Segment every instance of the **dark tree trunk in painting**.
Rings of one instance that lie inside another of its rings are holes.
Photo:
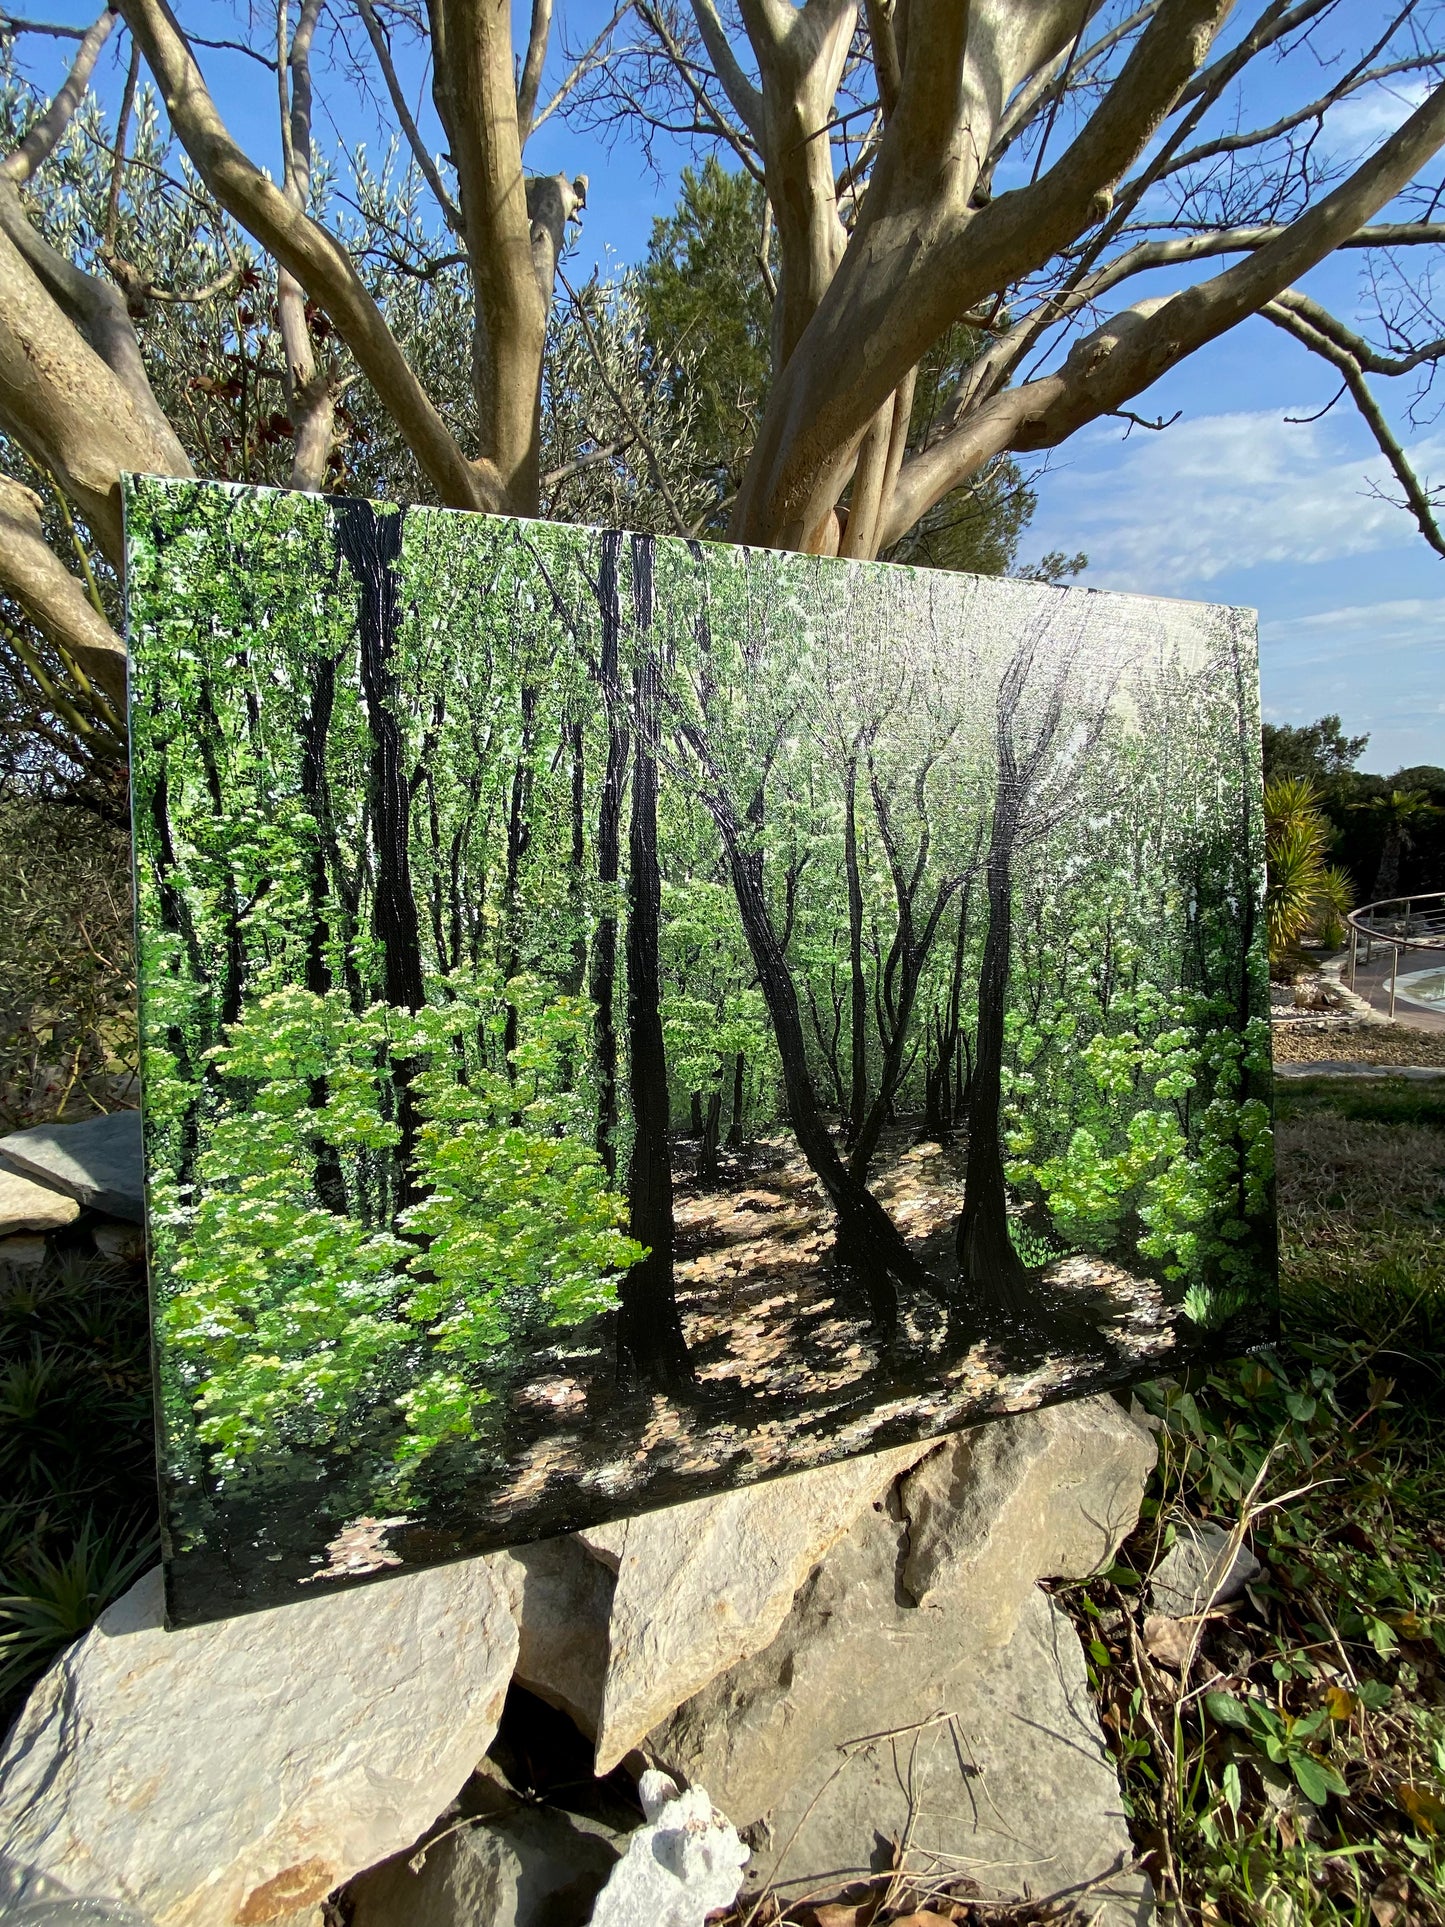
[[[335,702],[335,659],[322,653],[313,665],[311,702],[300,732],[302,751],[300,780],[303,799],[314,826],[310,865],[311,928],[306,951],[306,988],[318,997],[332,990],[332,974],[327,958],[327,940],[331,933],[329,904],[331,895],[325,843],[330,814],[326,774],[326,746]],[[329,1210],[345,1216],[348,1206],[345,1184],[337,1149],[319,1136],[311,1141],[316,1163],[315,1189],[319,1202]],[[324,1074],[311,1079],[308,1102],[312,1111],[323,1111],[329,1100],[329,1083]]]
[[[223,851],[224,875],[221,891],[223,935],[219,1025],[223,1034],[240,1020],[244,989],[245,957],[241,926],[241,910],[234,872]],[[224,740],[209,678],[202,676],[198,704],[203,724],[196,737],[217,822],[224,820],[226,807],[224,786],[216,758],[217,748]]]
[[[1059,728],[1068,673],[1061,665],[1052,689],[1041,700],[1038,725],[1021,759],[1016,746],[1016,728],[1040,640],[1038,631],[1027,634],[1001,679],[996,706],[997,781],[986,867],[989,920],[978,981],[976,1046],[968,1110],[968,1140],[964,1205],[956,1230],[961,1289],[972,1302],[994,1308],[1016,1324],[1039,1323],[1039,1291],[1012,1243],[1008,1222],[1007,1193],[1000,1136],[1004,1026],[1011,962],[1014,861],[1025,827],[1025,814]],[[1048,817],[1036,797],[1029,834],[1036,838]],[[1052,798],[1056,808],[1062,800],[1062,790]]]
[[[741,1150],[745,1141],[743,1125],[743,1110],[745,1098],[745,1084],[746,1062],[744,1053],[738,1052],[733,1059],[732,1100],[726,1144],[729,1151]]]
[[[763,883],[762,858],[751,833],[740,821],[698,730],[685,726],[684,733],[705,771],[704,801],[714,819],[723,844],[741,920],[779,1049],[790,1125],[804,1157],[819,1180],[837,1216],[839,1254],[859,1275],[869,1296],[875,1329],[885,1350],[892,1350],[897,1328],[896,1280],[940,1296],[938,1286],[881,1206],[864,1185],[853,1178],[841,1158],[824,1117],[808,1063],[806,1044],[796,989],[768,909]]]
[[[701,1186],[712,1188],[718,1184],[720,1175],[718,1157],[722,1102],[722,1093],[719,1085],[711,1091],[708,1097],[705,1115],[700,1121],[697,1179]]]
[[[1012,862],[1020,808],[1016,776],[1009,756],[1007,769],[1001,764],[988,861],[989,923],[980,971],[975,1065],[968,1114],[968,1143],[964,1205],[956,1232],[962,1284],[974,1302],[989,1304],[1014,1317],[1026,1317],[1033,1297],[1032,1281],[1013,1244],[1008,1225],[1007,1196],[1000,1135],[1001,1089],[1005,1014],[1010,974],[1012,899]]]
[[[863,1125],[867,1096],[867,989],[862,956],[863,928],[863,902],[857,842],[857,786],[858,764],[856,748],[845,764],[845,859],[849,915],[849,949],[851,1056],[848,1111],[844,1136],[850,1149],[856,1142]]]
[[[159,860],[151,867],[157,880],[161,929],[179,938],[185,949],[191,983],[203,984],[206,976],[194,920],[185,897],[172,880],[176,872],[177,858],[171,829],[166,768],[163,760],[157,769],[150,799],[150,811]],[[214,1073],[214,1062],[207,1064],[203,1054],[216,1039],[202,1032],[194,1059],[191,1041],[179,1023],[166,1026],[166,1044],[190,1093],[180,1124],[180,1151],[177,1161],[177,1181],[183,1191],[191,1184],[198,1147],[198,1108],[201,1086],[197,1074],[198,1062]]]
[[[616,891],[620,872],[620,830],[630,744],[619,677],[621,614],[619,584],[620,534],[610,530],[602,535],[598,584],[601,637],[599,675],[608,731],[607,757],[598,814],[597,864],[602,903],[591,953],[589,989],[594,1009],[598,1095],[597,1148],[610,1178],[615,1178],[617,1167],[617,1045],[615,1019],[617,941]]]
[[[969,920],[971,884],[966,884],[960,896],[950,984],[944,1013],[935,1020],[931,1054],[926,1071],[926,1106],[921,1135],[927,1140],[946,1142],[960,1121],[962,1096],[958,1068],[963,1046],[961,1015],[963,978]]]
[[[532,838],[533,766],[538,690],[525,682],[520,693],[522,733],[509,793],[505,885],[505,925],[500,963],[504,985],[522,971],[521,941],[523,924],[522,875]],[[510,996],[507,1003],[504,1037],[504,1059],[507,1076],[515,1080],[514,1054],[519,1040],[519,1010]]]
[[[580,720],[568,724],[566,735],[571,761],[570,806],[570,842],[568,862],[568,909],[572,924],[568,949],[568,964],[561,978],[562,989],[569,995],[576,996],[581,992],[586,972],[587,952],[585,903],[586,893],[585,782],[585,728]]]
[[[401,552],[403,512],[379,512],[365,501],[343,501],[336,506],[338,548],[360,587],[359,658],[370,740],[369,788],[376,869],[373,905],[373,932],[382,949],[384,1001],[410,1013],[421,1009],[425,995],[419,924],[410,869],[410,788],[404,765],[404,742],[392,664],[398,625],[398,599],[395,567]],[[395,1153],[394,1211],[405,1209],[419,1197],[411,1167],[419,1122],[411,1085],[417,1069],[415,1060],[404,1060],[392,1066],[400,1137]]]
[[[619,1371],[646,1377],[662,1389],[677,1390],[694,1380],[673,1290],[674,1235],[668,1078],[661,1013],[660,901],[657,756],[662,674],[653,635],[653,542],[649,536],[632,537],[635,655],[633,673],[634,744],[627,891],[627,1009],[633,1142],[628,1171],[629,1235],[647,1247],[647,1255],[631,1268],[620,1286]]]

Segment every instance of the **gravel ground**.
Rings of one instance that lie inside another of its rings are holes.
[[[1295,1019],[1273,1025],[1273,1049],[1276,1062],[1337,1061],[1399,1065],[1445,1066],[1445,1033],[1423,1031],[1396,1024],[1322,1022],[1318,1025]]]

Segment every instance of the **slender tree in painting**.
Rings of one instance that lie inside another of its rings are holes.
[[[662,1023],[660,942],[661,884],[658,850],[658,755],[664,673],[654,621],[654,545],[651,537],[633,536],[631,546],[634,624],[632,683],[633,760],[627,896],[626,954],[629,1078],[633,1139],[628,1167],[629,1235],[647,1249],[621,1283],[618,1328],[619,1369],[647,1375],[674,1392],[694,1380],[673,1289],[674,1233],[669,1084]]]
[[[1078,741],[1063,726],[1080,653],[1078,637],[1063,647],[1047,636],[1053,611],[1032,621],[1000,680],[995,715],[996,777],[986,867],[989,918],[977,984],[977,1031],[968,1112],[968,1154],[965,1196],[956,1231],[960,1293],[973,1303],[997,1310],[1021,1327],[1041,1318],[1037,1282],[1019,1255],[1009,1227],[1008,1195],[1000,1130],[1006,1015],[1009,1007],[1017,858],[1045,839],[1066,814],[1108,712],[1112,689],[1094,702]]]

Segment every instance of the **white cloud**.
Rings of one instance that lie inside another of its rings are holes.
[[[1291,424],[1279,412],[1265,411],[1201,416],[1156,434],[1133,432],[1128,449],[1106,448],[1102,429],[1080,439],[1073,467],[1050,478],[1044,528],[1034,529],[1047,545],[1088,551],[1091,581],[1098,586],[1176,595],[1184,584],[1205,584],[1226,571],[1271,564],[1318,563],[1419,541],[1410,518],[1371,489],[1394,489],[1383,457],[1361,458],[1356,427],[1331,416],[1315,423]],[[1419,471],[1445,467],[1445,444],[1428,440],[1410,451]]]
[[[1385,771],[1417,763],[1445,763],[1445,597],[1424,596],[1346,605],[1303,615],[1264,619],[1261,624],[1261,667],[1265,714],[1271,721],[1305,722],[1332,711],[1342,714],[1349,732],[1369,731],[1372,740],[1363,760],[1365,767]]]
[[[1326,123],[1333,151],[1354,157],[1372,149],[1396,130],[1430,92],[1429,82],[1421,77],[1376,83],[1350,96],[1330,112]]]

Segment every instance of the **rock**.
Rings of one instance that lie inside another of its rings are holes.
[[[597,1737],[608,1656],[608,1629],[615,1584],[614,1571],[594,1558],[574,1536],[538,1542],[488,1556],[501,1583],[506,1587],[519,1628],[520,1648],[514,1677],[516,1682],[567,1715],[590,1739]]]
[[[0,1235],[26,1231],[46,1231],[66,1226],[79,1215],[80,1205],[74,1198],[8,1169],[0,1168]]]
[[[1157,1613],[1174,1618],[1199,1616],[1215,1605],[1238,1599],[1263,1571],[1260,1562],[1242,1545],[1232,1549],[1232,1536],[1213,1522],[1179,1521],[1175,1540],[1150,1577],[1150,1597]]]
[[[1081,1647],[1071,1622],[1036,1586],[1007,1581],[1012,1623],[991,1595],[1018,1556],[1036,1573],[1108,1554],[1129,1523],[1118,1502],[1098,1517],[1100,1491],[1116,1500],[1124,1477],[1080,1478],[1077,1432],[1045,1413],[1000,1421],[987,1429],[1011,1434],[982,1452],[949,1450],[901,1483],[896,1497],[864,1513],[805,1583],[773,1643],[720,1676],[647,1737],[646,1751],[666,1771],[708,1789],[756,1847],[749,1888],[777,1879],[781,1893],[827,1894],[891,1865],[895,1841],[906,1839],[915,1873],[945,1864],[995,1896],[1087,1895],[1087,1911],[1102,1911],[1114,1927],[1146,1918],[1152,1902],[1147,1880],[1135,1873],[1118,1785],[1092,1706]],[[906,1580],[915,1528],[901,1508],[911,1487],[921,1515],[925,1474],[931,1510],[923,1534],[926,1607],[917,1605]],[[1127,1466],[1137,1494],[1143,1462],[1111,1412],[1095,1411],[1103,1465]],[[1035,1417],[1047,1419],[1060,1473],[1070,1472],[1075,1514],[1049,1496],[1048,1455],[1039,1456]],[[980,1543],[946,1531],[946,1495],[980,1525],[985,1494],[997,1508],[996,1524]],[[1053,1521],[1055,1551],[1020,1495]]]
[[[337,1884],[415,1840],[459,1791],[493,1736],[518,1648],[505,1590],[485,1559],[432,1569],[199,1627],[165,1631],[160,1573],[151,1573],[104,1614],[92,1631],[59,1659],[34,1689],[0,1757],[0,1864],[16,1901],[63,1891],[128,1904],[160,1927],[268,1927],[317,1904]]]
[[[624,1758],[656,1724],[734,1662],[769,1645],[789,1611],[795,1592],[820,1557],[895,1478],[938,1445],[924,1441],[775,1479],[586,1530],[577,1538],[616,1573],[608,1630],[608,1660],[597,1731],[596,1771],[603,1775]]]
[[[108,1261],[121,1264],[137,1264],[144,1261],[146,1254],[145,1232],[141,1226],[127,1223],[103,1222],[93,1226],[92,1238],[99,1255]]]
[[[139,1111],[118,1111],[74,1124],[50,1124],[22,1130],[0,1138],[0,1164],[111,1216],[140,1224],[144,1217],[141,1119]]]
[[[1158,1450],[1154,1440],[1109,1396],[1031,1411],[956,1434],[941,1451],[908,1475],[901,1488],[901,1502],[911,1527],[902,1583],[918,1605],[928,1606],[945,1593],[971,1596],[975,1636],[987,1644],[1006,1641],[1028,1592],[1041,1577],[1081,1577],[1108,1565],[1138,1516],[1139,1505]]]
[[[484,1769],[468,1784],[456,1808],[445,1814],[430,1838],[352,1881],[347,1890],[351,1927],[585,1927],[598,1893],[618,1860],[622,1838],[596,1820],[517,1800],[493,1772]]]
[[[0,1239],[0,1268],[32,1269],[41,1265],[47,1256],[47,1246],[44,1238],[36,1235],[22,1234]]]
[[[694,1785],[682,1793],[668,1776],[651,1770],[642,1774],[638,1791],[649,1823],[631,1836],[626,1850],[598,1898],[591,1927],[702,1927],[709,1915],[730,1906],[738,1893],[749,1852],[728,1820],[716,1810],[703,1787]]]

